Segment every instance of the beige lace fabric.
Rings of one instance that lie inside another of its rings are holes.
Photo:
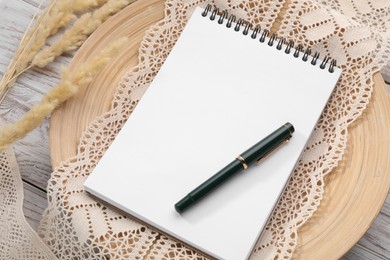
[[[281,36],[285,37],[321,53],[322,58],[326,55],[336,59],[343,72],[334,92],[314,131],[313,135],[295,169],[291,180],[250,258],[257,259],[291,258],[297,244],[298,228],[306,222],[317,208],[323,196],[323,178],[336,166],[342,155],[346,146],[348,127],[362,112],[369,101],[373,85],[372,75],[388,63],[390,47],[390,38],[387,31],[390,19],[390,3],[386,0],[377,1],[337,0],[326,2],[292,0],[287,6],[287,11],[277,32]],[[148,30],[141,44],[139,64],[125,75],[117,88],[110,111],[98,117],[85,131],[80,141],[77,156],[62,163],[53,173],[48,185],[49,206],[44,215],[38,233],[43,241],[58,258],[95,259],[109,258],[118,259],[205,258],[203,255],[168,237],[140,224],[135,220],[111,209],[87,195],[83,188],[83,183],[128,118],[167,56],[196,5],[206,6],[206,2],[202,0],[166,0],[165,19]],[[269,1],[265,0],[217,0],[208,2],[265,29],[270,29],[284,4],[284,0]],[[26,234],[26,241],[37,241]],[[350,10],[364,10],[353,15]],[[0,186],[2,191],[6,188],[2,182]],[[369,26],[383,25],[380,29]],[[22,188],[14,186],[16,190]]]
[[[23,198],[23,186],[14,154],[13,149],[6,149],[0,153],[0,164],[1,168],[0,173],[0,250],[0,259],[57,259],[51,251],[39,238],[35,231],[27,223],[22,210]]]

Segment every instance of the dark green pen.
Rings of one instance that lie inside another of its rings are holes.
[[[242,170],[246,170],[249,166],[256,162],[259,162],[282,144],[286,142],[291,138],[294,131],[294,126],[290,123],[286,123],[266,137],[241,154],[233,161],[214,175],[204,182],[175,204],[175,208],[178,213],[181,213],[204,197],[232,176]]]

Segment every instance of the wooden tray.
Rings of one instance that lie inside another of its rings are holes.
[[[326,178],[325,195],[319,208],[299,232],[299,243],[294,256],[303,259],[334,259],[340,257],[352,247],[366,231],[380,210],[387,195],[390,185],[390,175],[386,172],[390,167],[390,150],[388,133],[390,128],[390,100],[382,78],[378,73],[375,77],[375,88],[370,104],[364,113],[349,129],[348,140],[348,146],[343,159],[337,168]],[[164,4],[162,0],[140,0],[116,15],[100,27],[78,51],[71,64],[71,69],[76,69],[78,65],[91,57],[113,40],[126,35],[130,37],[131,43],[123,49],[123,55],[119,55],[105,70],[97,75],[92,83],[85,89],[54,112],[51,118],[50,131],[50,139],[51,155],[53,167],[72,156],[76,155],[76,149],[82,132],[97,115],[109,110],[113,93],[124,72],[138,63],[138,48],[146,29],[163,18]]]

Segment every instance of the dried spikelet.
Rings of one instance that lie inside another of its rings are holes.
[[[0,84],[0,103],[10,87],[21,73],[26,69],[34,57],[42,47],[49,36],[53,35],[61,28],[68,24],[72,20],[76,18],[74,14],[75,11],[83,11],[93,7],[99,6],[105,3],[108,0],[74,0],[70,1],[66,0],[52,0],[52,1],[37,20],[34,26],[29,27],[22,39],[15,54],[13,59],[5,72]],[[41,0],[39,7],[42,5],[43,0]]]
[[[41,51],[34,57],[32,61],[32,65],[40,67],[44,67],[45,66],[54,60],[57,56],[61,55],[65,51],[69,51],[74,49],[81,44],[86,40],[87,36],[84,32],[89,31],[87,26],[89,21],[92,15],[88,13],[80,17],[75,23],[72,28],[64,32],[63,36],[50,46],[46,48]]]
[[[79,67],[75,73],[70,73],[68,69],[64,68],[62,72],[62,78],[58,85],[49,91],[39,103],[32,107],[32,109],[19,119],[16,123],[5,126],[0,133],[0,150],[5,148],[15,141],[25,136],[29,132],[41,124],[47,115],[51,113],[56,107],[74,95],[81,88],[92,81],[94,75],[114,57],[127,41],[127,38],[122,38],[114,42],[104,49],[96,56]]]
[[[19,74],[26,68],[36,54],[44,44],[47,38],[48,37],[53,34],[75,17],[72,10],[71,2],[67,1],[56,1],[54,0],[45,10],[42,16],[38,20],[35,26],[30,28],[26,33],[21,42],[10,65],[5,72],[0,85],[0,99],[1,101],[9,88],[14,82]]]
[[[109,0],[108,2],[99,9],[94,12],[92,16],[92,20],[93,20],[97,23],[100,21],[105,21],[112,14],[117,12],[123,8],[124,7],[136,1],[134,0]]]
[[[43,0],[41,0],[41,1],[38,8],[31,21],[25,33],[22,38],[21,42],[19,44],[18,48],[15,53],[14,57],[18,57],[23,51],[37,32],[39,28],[39,26],[52,9],[54,6],[55,1],[52,1],[50,5],[47,6],[40,16],[38,16],[37,21],[36,21],[34,26],[31,26],[33,21],[35,17],[38,13],[43,2]]]
[[[34,26],[32,26],[32,22],[38,13],[43,2],[43,0],[41,0],[32,20],[29,25],[25,33],[22,38],[13,58],[5,71],[0,83],[0,101],[2,100],[6,93],[9,87],[16,79],[11,80],[14,76],[16,74],[15,69],[15,65],[18,61],[20,57],[25,50],[27,45],[31,42],[31,40],[38,30],[39,26],[47,15],[54,5],[53,1],[43,12],[38,18]]]
[[[83,11],[88,9],[91,8],[97,7],[102,5],[108,1],[106,0],[74,0],[72,6],[75,11]]]
[[[49,36],[53,35],[61,28],[65,26],[72,20],[76,18],[77,17],[73,14],[74,10],[72,7],[72,3],[73,2],[69,1],[58,0],[54,6],[52,12],[50,12],[50,16],[47,19],[42,25],[42,29],[43,31],[47,30],[48,32],[47,36]]]
[[[106,20],[113,14],[114,14],[135,0],[109,0],[106,4],[91,14],[92,13],[87,13],[81,16],[74,24],[71,28],[64,32],[61,38],[60,38],[54,43],[50,46],[44,49],[37,54],[32,61],[32,65],[40,67],[44,67],[51,62],[57,57],[63,53],[74,49],[78,47],[86,40],[89,35],[93,32]]]
[[[31,44],[21,56],[17,66],[16,67],[16,71],[23,70],[41,48],[44,44],[47,38],[55,33],[62,27],[75,17],[72,11],[71,2],[67,1],[57,1],[49,13],[42,22],[39,27],[38,32],[34,36],[33,40]]]

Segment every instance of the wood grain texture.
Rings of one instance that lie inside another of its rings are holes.
[[[23,74],[13,86],[5,98],[0,104],[0,117],[3,123],[13,123],[30,109],[34,104],[38,103],[45,93],[55,85],[59,78],[59,70],[61,63],[71,59],[64,57],[59,59],[51,65],[44,69],[34,70],[30,70]],[[48,133],[49,123],[47,119],[43,124],[34,130],[24,138],[13,145],[20,170],[21,176],[30,183],[41,189],[46,189],[48,179],[52,170],[48,150]],[[2,76],[9,63],[23,35],[33,16],[36,11],[37,1],[33,1],[35,6],[30,3],[20,0],[15,1],[2,1],[0,4],[1,11],[0,22],[0,71]]]
[[[348,147],[343,160],[337,168],[326,178],[325,197],[316,213],[300,231],[299,236],[299,244],[295,256],[302,259],[334,259],[340,257],[355,244],[368,228],[379,211],[386,197],[390,184],[390,175],[386,174],[386,169],[390,169],[390,146],[384,145],[389,139],[388,133],[390,124],[390,100],[381,77],[378,73],[375,77],[375,90],[369,107],[361,118],[349,128],[349,138]],[[128,69],[137,59],[135,50],[139,46],[135,43],[123,50],[123,54],[119,57],[88,88],[74,99],[70,100],[53,114],[51,121],[50,137],[52,161],[53,165],[76,154],[76,148],[82,131],[95,116],[109,109],[113,90],[119,78],[118,71],[121,67]],[[141,39],[137,33],[148,28],[149,24],[157,21],[162,18],[163,7],[160,0],[148,1],[141,0],[115,16],[95,32],[86,44],[79,50],[71,64],[73,69],[114,39],[123,35],[129,35],[134,42]],[[380,237],[384,236],[376,232]]]
[[[101,26],[97,30],[80,49],[77,53],[71,64],[71,69],[76,69],[78,65],[86,61],[101,50],[105,46],[109,43],[124,36],[129,36],[131,42],[120,52],[124,55],[119,55],[105,68],[101,71],[87,87],[83,89],[74,97],[63,105],[52,114],[50,127],[51,159],[53,166],[67,158],[76,155],[77,147],[82,133],[89,123],[98,115],[109,110],[114,91],[123,74],[138,63],[138,49],[146,29],[163,18],[163,10],[164,6],[162,0],[151,0],[149,1],[138,1],[116,15]],[[66,140],[67,145],[62,142]],[[74,131],[69,131],[70,127]],[[69,124],[71,119],[71,127]]]
[[[16,143],[14,147],[18,162],[22,166],[20,170],[24,179],[41,188],[40,189],[25,183],[24,210],[27,219],[34,229],[38,226],[39,215],[47,205],[46,195],[41,189],[46,189],[46,181],[50,176],[51,170],[48,146],[48,131],[49,125],[46,121],[42,126],[35,130],[24,139]],[[29,76],[21,80],[24,84],[14,88],[7,98],[7,102],[0,103],[0,118],[8,122],[14,122],[19,116],[40,99],[45,92],[50,89],[59,77],[58,69],[62,63],[67,65],[72,55],[65,55],[47,68],[33,72],[35,76]],[[12,56],[17,44],[21,37],[38,4],[39,0],[16,0],[14,1],[2,1],[0,8],[1,15],[0,20],[0,69],[1,75]],[[390,250],[387,246],[390,242],[390,234],[382,225],[389,225],[390,217],[390,194],[381,212],[381,213],[363,238],[342,259],[360,260],[367,259],[390,259]],[[137,63],[138,51],[130,53],[129,61],[134,63],[128,64],[129,68]],[[98,107],[97,112],[88,116],[88,121],[92,120],[96,114],[101,113],[105,108]],[[100,95],[92,92],[93,97],[101,100]],[[87,124],[86,122],[76,131],[80,132]],[[75,137],[75,146],[79,137]],[[105,106],[108,110],[109,103]]]
[[[375,86],[369,105],[361,117],[348,128],[348,145],[343,158],[339,165],[325,180],[325,194],[320,206],[310,219],[299,231],[299,246],[296,251],[296,255],[306,259],[334,259],[343,255],[351,246],[357,242],[369,227],[379,212],[388,194],[390,182],[390,175],[386,172],[390,167],[390,150],[388,133],[389,129],[390,104],[389,95],[381,77],[377,74],[374,78]]]
[[[384,260],[389,258],[385,258],[380,255],[376,254],[376,252],[374,251],[369,250],[359,244],[358,244],[352,248],[347,254],[342,257],[342,260],[376,260],[382,259]]]
[[[372,225],[365,234],[359,242],[363,246],[372,252],[374,252],[381,257],[389,259],[390,257],[389,253],[390,247],[390,213],[389,209],[390,201],[390,193],[387,197],[385,205],[382,210],[378,215],[375,221],[375,225]]]
[[[27,221],[34,230],[37,230],[43,213],[46,208],[47,208],[48,204],[47,200],[46,193],[25,182],[23,183],[24,189],[24,196],[23,211],[26,217]]]

